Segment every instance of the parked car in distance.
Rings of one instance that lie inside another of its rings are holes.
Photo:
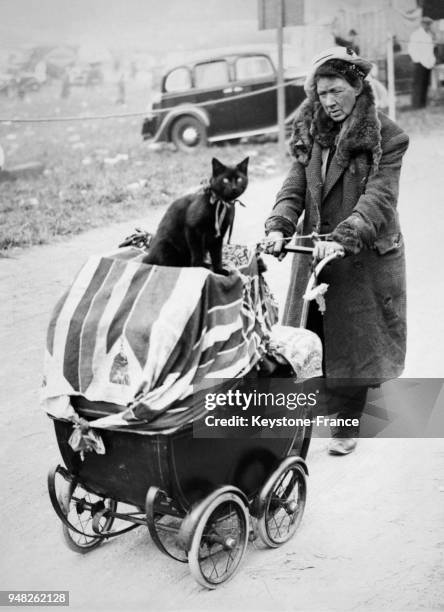
[[[235,50],[231,49],[198,56],[166,69],[161,80],[160,94],[151,106],[151,111],[143,121],[142,134],[144,139],[152,138],[154,142],[173,142],[180,150],[191,151],[208,143],[277,132],[277,76],[276,63],[271,50]],[[290,126],[295,110],[305,97],[304,88],[305,72],[301,70],[287,69],[284,74],[285,90],[285,111],[286,123]]]
[[[0,93],[11,97],[16,95],[23,96],[29,92],[34,92],[40,90],[40,84],[33,73],[26,71],[19,71],[15,70],[14,72],[0,72]]]
[[[17,88],[19,92],[24,93],[31,91],[38,91],[40,88],[40,84],[33,72],[26,71],[22,71],[15,76],[17,84]]]
[[[81,86],[102,85],[104,78],[103,72],[101,67],[101,63],[97,62],[98,63],[81,64],[77,64],[72,67],[69,72],[70,85],[75,86]]]
[[[5,95],[9,95],[10,92],[15,85],[15,81],[11,74],[5,71],[6,72],[0,72],[0,93]]]

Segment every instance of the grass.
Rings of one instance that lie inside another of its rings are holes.
[[[11,248],[51,242],[57,237],[72,235],[93,227],[105,226],[113,222],[143,215],[153,206],[165,206],[178,196],[194,188],[210,174],[210,159],[214,156],[227,163],[236,163],[250,154],[250,175],[252,180],[273,174],[280,170],[276,143],[213,146],[190,155],[167,149],[153,152],[140,137],[142,117],[99,120],[86,120],[64,123],[0,124],[0,142],[6,153],[7,167],[31,161],[44,162],[45,172],[35,177],[0,183],[0,250],[4,255]],[[128,105],[118,107],[113,103],[116,96],[115,86],[107,85],[99,89],[74,88],[69,99],[60,99],[60,85],[56,83],[30,95],[27,100],[0,98],[0,117],[76,116],[142,111],[149,98],[149,91],[142,85],[133,84],[127,91]],[[403,113],[398,120],[411,134],[444,129],[443,107],[432,107],[426,111]]]

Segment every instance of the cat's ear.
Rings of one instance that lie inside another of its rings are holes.
[[[220,162],[217,158],[212,158],[212,162],[213,176],[217,176],[221,174],[226,170],[226,166]]]
[[[243,174],[247,174],[248,167],[249,157],[246,157],[243,161],[238,164],[237,167]]]

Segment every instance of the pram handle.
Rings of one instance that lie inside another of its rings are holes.
[[[284,250],[287,252],[299,253],[312,254],[314,249],[312,248],[314,247],[308,247],[292,245],[284,246]]]

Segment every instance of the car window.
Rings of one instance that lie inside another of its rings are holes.
[[[226,85],[229,81],[228,65],[226,61],[214,61],[212,62],[197,64],[194,69],[195,81],[195,86],[198,88],[208,88]]]
[[[262,56],[248,56],[246,57],[241,57],[236,60],[236,77],[238,80],[268,77],[274,76],[274,69],[268,57]]]
[[[165,92],[176,92],[188,90],[192,88],[191,75],[189,69],[185,67],[179,67],[168,74],[165,81]]]

